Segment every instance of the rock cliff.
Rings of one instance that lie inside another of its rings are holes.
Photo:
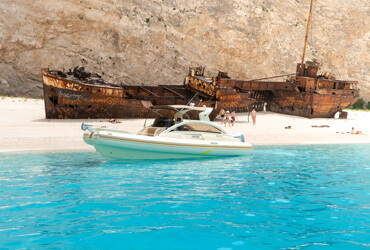
[[[51,0],[1,0],[0,8],[0,94],[38,97],[42,97],[41,68],[66,69],[79,65],[84,66],[87,70],[103,74],[106,81],[119,83],[152,85],[163,84],[182,84],[189,66],[206,66],[208,75],[216,75],[218,70],[227,71],[231,77],[245,80],[296,72],[296,63],[301,61],[310,0],[174,0]],[[305,60],[318,60],[323,70],[333,73],[338,79],[359,81],[362,97],[370,101],[370,6],[367,0],[315,0]]]

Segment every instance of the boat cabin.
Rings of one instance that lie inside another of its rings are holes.
[[[170,132],[186,131],[204,133],[204,132],[220,134],[224,134],[226,131],[221,130],[212,124],[208,123],[209,119],[209,115],[213,108],[199,107],[190,106],[182,105],[159,105],[150,107],[153,110],[171,110],[176,113],[171,117],[163,117],[161,116],[156,118],[151,126],[146,127],[137,134],[151,136],[156,136],[162,133],[163,131]],[[189,111],[195,111],[199,112],[199,120],[194,120],[184,121],[184,115]]]

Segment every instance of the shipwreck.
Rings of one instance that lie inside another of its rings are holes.
[[[214,107],[217,104],[212,100],[203,100],[206,96],[199,92],[195,93],[182,85],[171,85],[149,86],[129,85],[106,83],[99,74],[87,72],[83,67],[75,67],[74,69],[67,72],[45,69],[42,70],[43,78],[43,85],[46,119],[78,119],[101,118],[153,118],[157,115],[149,108],[153,105],[171,105],[178,104],[185,105],[192,102],[202,106]],[[213,114],[211,120],[217,115]]]
[[[192,103],[197,106],[205,106],[214,108],[209,119],[214,119],[221,109],[239,112],[248,112],[253,109],[260,110],[267,110],[275,112],[312,118],[332,118],[338,112],[355,103],[359,96],[358,81],[351,81],[337,80],[331,74],[324,72],[319,74],[319,62],[304,62],[312,5],[312,0],[308,20],[302,59],[301,63],[297,64],[296,72],[288,75],[286,81],[271,81],[274,77],[252,80],[241,80],[231,79],[226,72],[218,72],[218,76],[208,77],[204,75],[205,67],[191,67],[182,85],[170,85],[148,86],[130,85],[106,83],[99,74],[87,72],[83,67],[77,67],[66,72],[57,70],[42,69],[43,85],[46,119],[121,118],[152,118],[157,115],[149,108],[153,105],[188,105]],[[342,112],[341,118],[346,118],[346,113]],[[198,114],[194,114],[192,120]]]
[[[217,101],[219,107],[240,112],[250,111],[252,107],[258,110],[267,110],[275,112],[311,118],[332,118],[338,112],[342,112],[343,109],[355,103],[359,96],[359,91],[356,81],[347,81],[337,80],[328,73],[318,74],[319,63],[315,62],[307,62],[304,64],[300,62],[297,66],[297,71],[295,75],[290,77],[284,82],[274,81],[251,80],[247,81],[243,80],[237,80],[229,78],[225,72],[219,72],[218,76],[214,77],[209,80],[204,75],[204,68],[200,67],[191,69],[189,75],[186,77],[185,84],[188,88],[197,90]],[[341,117],[346,119],[344,112]]]
[[[153,105],[169,105],[180,104],[185,105],[193,103],[197,106],[205,106],[215,108],[209,118],[214,119],[221,109],[232,110],[238,112],[250,112],[254,107],[257,111],[265,109],[275,112],[313,118],[331,118],[338,112],[351,105],[359,98],[359,91],[356,81],[344,81],[331,78],[329,74],[317,75],[319,64],[315,62],[307,62],[303,64],[298,64],[296,75],[288,78],[285,82],[253,80],[249,81],[232,79],[224,72],[219,72],[217,76],[207,78],[204,74],[204,67],[190,68],[183,85],[138,86],[106,83],[100,75],[87,72],[81,66],[67,72],[46,69],[42,69],[46,119],[53,119],[119,118],[152,118],[156,116],[149,107]]]

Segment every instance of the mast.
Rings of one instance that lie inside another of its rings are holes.
[[[306,33],[304,45],[302,60],[302,65],[304,62],[306,48],[306,45],[308,36],[309,28],[311,16],[313,3],[313,0],[311,0],[310,9],[308,19]]]

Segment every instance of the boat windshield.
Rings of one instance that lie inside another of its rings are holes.
[[[209,125],[201,123],[187,123],[187,124],[177,127],[174,131],[186,131],[201,132],[205,132],[222,134],[224,132],[222,131],[216,127]]]
[[[173,126],[175,124],[173,118],[169,117],[157,117],[154,121],[153,125],[151,126],[156,127],[165,127],[167,128]]]

